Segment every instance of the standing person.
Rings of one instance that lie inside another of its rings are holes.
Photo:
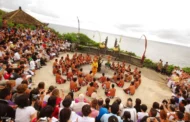
[[[168,63],[167,61],[162,70],[163,75],[164,74],[166,74],[167,73]]]
[[[92,63],[92,71],[94,77],[96,73],[97,73],[98,65],[98,63],[96,57]]]
[[[157,71],[160,72],[162,71],[163,64],[163,60],[162,62],[161,58],[157,65]]]

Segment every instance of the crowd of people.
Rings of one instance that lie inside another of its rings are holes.
[[[126,69],[126,65],[125,62],[115,64],[114,60],[111,65],[110,61],[111,59],[109,55],[108,58],[108,63],[106,63],[106,66],[115,71],[114,75],[110,78],[105,76],[105,73],[102,73],[102,76],[97,79],[94,77],[97,71],[97,65],[95,69],[94,67],[94,63],[91,62],[97,62],[97,60],[102,56],[96,56],[92,57],[91,55],[87,54],[88,55],[79,54],[75,53],[71,58],[68,53],[65,58],[61,56],[60,60],[56,59],[55,60],[53,64],[53,73],[56,77],[56,83],[61,84],[61,83],[65,83],[66,81],[70,81],[70,89],[72,92],[76,92],[80,90],[81,86],[90,85],[87,87],[87,91],[86,95],[90,97],[99,88],[99,86],[97,82],[98,80],[102,85],[102,87],[105,91],[106,96],[110,98],[114,98],[116,93],[115,84],[119,87],[123,88],[125,82],[131,82],[130,86],[128,88],[124,89],[124,92],[128,94],[133,95],[135,94],[135,90],[138,88],[141,83],[141,71],[136,67],[134,71],[131,71],[131,66],[129,65]],[[92,64],[92,70],[88,73],[90,74],[85,74],[80,66],[81,66],[86,64]],[[66,75],[66,79],[63,78],[62,75]],[[107,64],[110,63],[109,65]]]
[[[134,102],[129,96],[125,105],[120,98],[115,98],[114,102],[111,105],[110,101],[116,94],[115,85],[119,87],[123,87],[125,82],[131,82],[131,85],[127,88],[123,91],[128,94],[133,95],[141,83],[141,72],[136,68],[131,72],[130,64],[126,69],[125,62],[119,63],[112,62],[109,66],[109,68],[115,71],[113,77],[109,78],[103,73],[100,78],[95,78],[92,71],[85,75],[80,65],[91,64],[94,59],[98,59],[98,57],[94,58],[87,54],[88,55],[79,54],[75,53],[71,59],[68,55],[58,60],[59,52],[69,50],[70,44],[69,42],[60,40],[50,30],[38,29],[33,30],[27,29],[5,28],[0,30],[0,122],[12,121],[19,122],[42,122],[40,121],[50,122],[126,122],[189,122],[190,116],[189,75],[180,70],[175,69],[171,77],[168,79],[171,85],[169,85],[174,93],[172,97],[167,100],[163,100],[161,104],[157,101],[153,103],[151,108],[147,108],[147,104],[141,104],[144,102],[137,98]],[[63,90],[57,89],[54,85],[46,86],[45,82],[40,82],[36,88],[31,89],[33,84],[32,77],[36,75],[36,71],[46,65],[47,62],[52,59],[56,61],[53,64],[53,74],[55,75],[56,83],[61,84],[66,82],[70,82],[70,92],[66,95]],[[102,87],[105,91],[107,97],[104,101],[102,98],[94,98],[92,94],[97,92],[95,90]],[[81,94],[77,97],[74,97],[74,93],[80,90],[84,85],[88,85],[86,94]],[[90,96],[92,100],[86,99]],[[101,82],[101,87],[97,82]],[[61,76],[66,75],[65,79]]]

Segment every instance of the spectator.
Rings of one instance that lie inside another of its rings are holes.
[[[65,109],[62,109],[60,113],[60,117],[59,121],[62,122],[70,122],[71,110],[67,108],[63,108]]]
[[[91,112],[91,108],[90,105],[85,105],[82,107],[82,111],[83,117],[79,117],[78,120],[78,122],[95,122],[95,119],[91,117],[89,117]]]
[[[136,100],[136,103],[134,107],[135,108],[137,112],[141,112],[141,101],[138,97]]]
[[[16,110],[16,116],[15,114],[16,118],[15,116],[15,122],[29,122],[34,120],[35,118],[36,120],[37,115],[37,111],[33,108],[35,107],[29,106],[29,99],[27,95],[22,95],[18,97],[15,99],[15,102],[18,106]]]
[[[10,106],[9,107],[8,100],[12,99],[11,98],[11,93],[9,88],[5,88],[1,90],[0,93],[0,121],[1,121],[5,120],[6,121],[5,119],[10,118],[12,119],[10,120],[14,120],[15,116],[15,112],[13,108]]]
[[[103,99],[98,99],[98,102],[99,114],[96,118],[96,121],[99,122],[100,122],[101,117],[105,114],[109,113],[106,107],[105,109],[103,106]]]
[[[105,99],[105,104],[103,105],[106,109],[107,107],[107,110],[110,110],[111,105],[110,104],[110,99],[108,98]]]
[[[98,105],[98,100],[97,99],[93,99],[91,102],[91,111],[92,111],[90,115],[91,117],[96,118],[98,116],[99,112],[97,109]]]
[[[142,111],[137,113],[137,117],[139,121],[145,116],[148,116],[148,113],[146,112],[147,110],[147,106],[144,104],[143,103],[140,107],[141,110]]]
[[[127,108],[123,109],[122,114],[121,112],[121,116],[123,116],[125,111],[126,111],[130,112],[131,116],[131,120],[135,122],[137,121],[137,114],[136,109],[132,107],[133,105],[132,104],[132,100],[130,97],[127,101],[127,105],[126,103]]]
[[[101,117],[100,121],[101,119],[101,122],[108,122],[109,117],[113,115],[116,116],[118,121],[121,122],[122,122],[121,117],[116,115],[119,113],[119,107],[118,103],[114,102],[111,106],[111,113],[107,114],[105,114]]]
[[[79,102],[78,103],[74,103],[73,108],[72,107],[73,111],[74,111],[78,114],[80,114],[82,111],[82,107],[88,103],[85,103],[84,100],[84,96],[85,98],[84,94],[80,94],[79,97]]]
[[[123,117],[124,121],[123,119],[123,122],[134,122],[131,120],[131,116],[130,112],[126,111],[125,110]]]

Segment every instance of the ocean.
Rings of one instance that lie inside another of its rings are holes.
[[[190,67],[190,47],[181,46],[177,45],[159,42],[149,40],[147,36],[148,44],[146,53],[146,57],[154,61],[154,62],[158,62],[161,58],[163,61],[163,63],[168,62],[169,64],[173,64],[177,66],[184,67]],[[145,43],[143,38],[136,38],[123,36],[121,41],[120,46],[121,50],[123,50],[133,52],[137,55],[141,57],[144,51],[145,46],[144,42]],[[109,48],[113,48],[116,37],[118,41],[119,41],[121,37],[122,36],[113,34],[102,32],[93,31],[93,30],[80,29],[80,33],[84,33],[85,34],[90,38],[97,42],[100,42],[105,41],[105,40],[108,35],[108,46]],[[49,24],[49,28],[50,27],[61,33],[65,33],[78,32],[78,28],[63,26],[61,25]]]

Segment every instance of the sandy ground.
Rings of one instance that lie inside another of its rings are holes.
[[[125,83],[124,87],[122,88],[120,88],[116,86],[116,97],[120,97],[122,99],[122,103],[125,105],[128,98],[132,98],[135,105],[135,100],[136,98],[140,98],[141,99],[143,104],[146,104],[149,108],[153,105],[151,104],[156,101],[160,103],[164,99],[168,99],[170,98],[172,93],[171,93],[170,89],[166,86],[166,76],[164,76],[152,70],[146,68],[142,68],[140,69],[142,72],[142,82],[138,89],[136,90],[135,95],[131,96],[128,95],[124,93],[123,88],[127,88],[130,84],[131,83]],[[35,83],[34,88],[39,82],[44,81],[46,84],[46,88],[47,90],[50,85],[54,85],[58,87],[57,88],[65,90],[64,91],[65,95],[70,91],[69,89],[70,85],[68,81],[64,84],[56,84],[55,80],[55,76],[52,73],[52,67],[54,60],[52,60],[46,64],[48,65],[46,66],[45,66],[39,70],[36,71],[36,75],[33,77],[34,85]],[[103,71],[105,73],[107,77],[112,77],[114,72],[112,70],[108,69],[106,69],[104,63],[102,66],[102,70],[101,72],[96,74],[95,77],[100,77]],[[105,99],[106,97],[104,93],[104,90],[100,87],[97,91],[98,97]],[[82,66],[84,72],[88,74],[91,69],[91,66],[89,65],[84,65],[86,66]],[[75,93],[75,97],[77,97],[80,93],[84,93],[85,94],[87,86],[85,86],[81,88],[81,90]],[[74,54],[73,53],[69,53],[70,57]],[[58,57],[64,56],[64,58],[66,54],[63,54]],[[111,100],[112,103],[115,99],[115,98]],[[135,66],[132,66],[132,68],[133,70]],[[89,99],[92,99],[88,97],[86,97]]]

